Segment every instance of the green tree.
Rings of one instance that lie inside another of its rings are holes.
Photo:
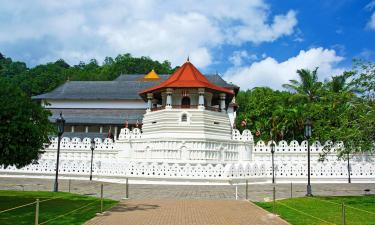
[[[290,99],[293,94],[283,91],[275,91],[270,88],[264,87],[259,87],[251,90],[247,90],[246,92],[240,91],[236,99],[237,103],[240,105],[236,121],[236,125],[240,130],[245,129],[249,129],[254,133],[260,133],[260,136],[255,135],[256,141],[261,139],[264,140],[270,140],[272,135],[274,140],[279,140],[283,139],[290,140],[300,138],[299,133],[300,125],[299,112],[295,106],[291,104]],[[247,121],[247,126],[242,128],[241,123],[242,119],[243,120]]]
[[[0,53],[0,77],[8,77],[10,78],[15,76],[28,70],[25,63],[21,62],[15,62],[10,58],[5,57],[5,56]]]
[[[295,92],[298,96],[305,97],[310,102],[317,101],[319,97],[319,92],[322,85],[322,83],[318,81],[318,77],[317,72],[318,68],[314,69],[316,70],[311,71],[307,69],[303,69],[297,70],[297,73],[299,77],[299,81],[295,80],[290,80],[290,84],[284,84],[283,87],[290,90]]]
[[[153,68],[158,74],[169,74],[173,72],[170,62],[166,61],[160,62],[147,57],[134,57],[130,54],[119,55],[114,59],[107,56],[101,66],[96,59],[91,59],[88,63],[82,62],[76,65],[71,66],[62,59],[60,59],[54,62],[38,65],[32,68],[27,68],[26,64],[22,62],[15,62],[0,53],[0,76],[9,78],[26,93],[30,96],[36,95],[50,91],[54,89],[68,80],[74,80],[78,81],[85,80],[111,80],[115,79],[122,74],[146,74]]]
[[[316,103],[312,109],[314,117],[314,128],[315,138],[322,141],[332,140],[333,142],[325,147],[326,152],[320,158],[324,160],[328,152],[335,150],[339,158],[348,160],[352,154],[363,152],[370,152],[374,150],[375,130],[375,116],[374,105],[367,94],[363,95],[361,89],[370,90],[369,84],[374,81],[375,77],[368,76],[363,71],[358,77],[358,72],[354,71],[347,71],[341,75],[332,77],[332,80],[325,83],[320,101]],[[364,76],[367,76],[366,84],[360,83]],[[340,147],[336,146],[338,141],[344,144]]]
[[[351,72],[354,73],[355,79],[349,84],[353,86],[354,86],[356,90],[360,93],[363,98],[367,99],[370,103],[371,104],[373,104],[375,100],[375,63],[363,61],[361,60],[354,60],[354,70]]]
[[[45,143],[49,142],[48,136],[52,131],[52,126],[48,119],[50,113],[42,107],[38,103],[34,102],[19,88],[7,79],[0,77],[0,103],[3,107],[0,111],[0,165],[6,166],[14,165],[19,168],[27,165],[38,159],[39,156],[42,152]]]

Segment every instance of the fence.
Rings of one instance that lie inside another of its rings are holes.
[[[285,193],[286,185],[284,185],[281,195],[276,184],[272,185],[267,189],[269,197],[264,199],[267,202],[258,202],[257,204],[271,212],[275,215],[279,215],[291,223],[310,224],[375,224],[375,197],[372,193],[375,191],[368,188],[361,190],[356,190],[362,192],[362,196],[335,196],[330,194],[326,196],[319,194],[315,195],[312,197],[300,198],[296,198],[295,184],[290,183],[289,188],[290,193]],[[301,191],[303,195],[306,193],[306,189]],[[296,196],[301,197],[301,192]],[[249,190],[246,183],[246,191]],[[370,187],[375,188],[374,183]]]
[[[339,223],[344,224],[353,224],[353,219],[357,214],[361,213],[375,220],[375,212],[354,206],[347,202],[336,202],[329,199],[318,197],[308,198],[308,201],[317,201],[321,205],[327,205],[328,208],[335,213],[335,221],[315,214],[306,209],[302,209],[293,203],[287,202],[305,195],[306,191],[306,184],[285,183],[283,184],[255,184],[248,180],[231,180],[230,185],[221,185],[213,186],[207,185],[207,189],[203,190],[202,193],[207,192],[207,196],[211,197],[217,193],[219,198],[243,199],[247,199],[255,201],[268,201],[270,205],[270,211],[277,215],[284,210],[288,210],[320,223],[327,224]],[[106,189],[104,189],[103,183],[91,182],[87,181],[84,183],[78,180],[60,180],[60,184],[61,191],[73,192],[86,195],[96,195],[100,198],[95,201],[75,207],[68,211],[60,214],[48,219],[40,220],[41,216],[45,212],[40,208],[45,202],[58,200],[58,198],[41,199],[22,205],[0,211],[0,219],[2,214],[25,207],[33,207],[31,210],[35,211],[35,224],[47,224],[57,219],[62,218],[78,211],[94,206],[97,212],[102,212],[106,209],[103,205],[103,197],[106,190],[106,197],[117,198],[128,198],[131,196],[135,198],[143,197],[140,192],[148,194],[146,197],[162,192],[170,192],[177,191],[174,196],[184,196],[180,192],[191,193],[200,192],[190,190],[202,190],[203,187],[195,185],[191,186],[184,185],[178,186],[172,185],[166,191],[166,185],[155,185],[151,187],[143,184],[135,184],[127,178],[120,184],[105,184]],[[369,195],[375,192],[375,184],[318,184],[312,183],[312,188],[314,196],[351,195]],[[53,180],[40,180],[33,183],[30,180],[23,183],[18,182],[5,184],[0,182],[0,189],[32,190],[52,190]],[[194,198],[197,196],[187,195],[186,198]],[[163,197],[171,198],[171,194]],[[161,196],[154,196],[158,198]],[[25,179],[19,180],[24,181]]]
[[[84,210],[89,210],[93,209],[100,214],[102,214],[106,208],[104,204],[104,191],[105,191],[103,183],[95,183],[90,188],[86,188],[86,192],[88,191],[92,193],[86,193],[83,195],[98,195],[100,192],[99,198],[93,199],[87,199],[83,198],[84,203],[79,205],[79,206],[64,212],[57,215],[48,215],[51,214],[56,214],[56,212],[52,212],[51,207],[43,211],[41,208],[45,202],[56,202],[56,205],[61,206],[61,200],[66,198],[67,201],[76,201],[76,199],[71,200],[64,194],[60,196],[43,199],[37,198],[31,202],[25,204],[19,205],[13,207],[0,210],[0,224],[2,220],[6,221],[12,218],[14,211],[27,208],[27,212],[34,211],[34,224],[39,225],[45,224],[49,224],[53,221],[57,220],[77,212]],[[40,187],[42,184],[31,184],[27,185],[23,184],[0,184],[1,187],[9,187],[7,189],[13,189],[11,187],[16,187],[19,191],[22,185],[23,194],[26,186],[28,190],[34,187]],[[75,190],[74,181],[68,179],[67,186],[64,191],[68,190],[70,192]],[[126,179],[125,190],[125,198],[129,198],[129,188],[128,179]],[[21,215],[31,214],[29,213],[23,213],[23,212],[16,216],[21,218]],[[44,215],[44,221],[41,220],[41,215],[45,214]],[[32,222],[23,221],[28,224],[32,224]],[[61,207],[60,209],[56,211],[62,211]],[[27,198],[31,198],[26,194]],[[100,191],[98,190],[100,187]]]

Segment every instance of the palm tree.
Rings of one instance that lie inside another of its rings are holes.
[[[346,81],[347,77],[342,75],[338,76],[334,76],[333,75],[332,80],[329,84],[330,86],[330,90],[335,93],[339,93],[345,91],[347,91],[349,87],[347,85]]]
[[[353,85],[350,81],[348,83],[349,78],[353,77],[355,75],[354,72],[345,72],[341,75],[335,76],[332,77],[332,81],[328,82],[327,84],[329,91],[333,92],[334,93],[343,93],[356,94],[360,94],[361,92],[360,90]]]
[[[318,78],[317,73],[318,67],[311,71],[308,69],[303,69],[297,70],[297,73],[299,77],[299,81],[297,80],[290,80],[290,84],[283,84],[283,87],[287,89],[291,90],[302,96],[307,98],[309,102],[316,101],[319,97],[319,91],[322,85],[322,83],[318,81]]]

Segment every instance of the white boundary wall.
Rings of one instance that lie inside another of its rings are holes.
[[[250,179],[256,182],[269,182],[272,176],[270,143],[259,142],[253,147],[252,160],[246,161],[212,163],[186,162],[171,162],[167,160],[163,162],[154,162],[142,160],[137,161],[127,160],[121,156],[122,150],[116,149],[116,144],[110,139],[96,139],[96,149],[94,153],[93,174],[97,179],[115,180],[127,177],[142,179],[154,179],[198,181],[208,182],[213,181],[221,182],[221,181]],[[289,142],[281,141],[276,145],[275,158],[276,178],[278,182],[306,182],[307,172],[307,141],[300,144],[296,141]],[[75,177],[87,179],[90,168],[91,150],[89,137],[82,140],[78,138],[63,138],[61,144],[60,162],[59,173],[66,177]],[[346,182],[348,176],[347,161],[338,161],[335,153],[330,153],[325,162],[318,162],[319,155],[324,147],[318,142],[311,144],[311,176],[313,182]],[[54,175],[55,171],[57,141],[54,139],[51,145],[46,148],[45,152],[38,161],[38,164],[33,164],[20,169],[14,167],[0,168],[0,175],[6,176],[43,177],[50,177]],[[351,175],[353,182],[375,182],[375,155],[357,154],[351,160]],[[233,139],[238,138],[240,134],[235,132]]]

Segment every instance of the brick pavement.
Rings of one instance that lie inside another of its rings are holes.
[[[235,199],[235,185],[170,185],[132,184],[132,180],[130,180],[129,196],[133,199]],[[340,196],[359,195],[364,194],[364,189],[370,189],[373,195],[375,192],[375,184],[357,183],[347,184],[343,183],[339,184],[322,184],[312,183],[313,194],[323,196],[342,195]],[[53,188],[53,179],[19,178],[0,177],[0,190],[18,190],[51,191]],[[95,181],[71,180],[71,192],[81,194],[100,196],[100,182]],[[248,196],[251,201],[264,201],[265,198],[272,199],[272,184],[249,184]],[[125,185],[117,183],[104,183],[104,197],[113,199],[120,200],[125,196]],[[290,188],[290,184],[276,184],[276,198],[289,198],[291,193]],[[306,191],[306,184],[293,184],[292,193],[294,197],[300,197],[305,195]],[[68,180],[61,179],[59,182],[59,191],[68,192]],[[238,195],[239,199],[245,199],[245,185],[238,185]]]
[[[146,200],[125,200],[107,212],[88,221],[85,225],[162,225],[239,225],[252,224],[256,225],[269,224],[289,224],[278,217],[271,214],[258,207],[252,203],[246,201],[226,200],[159,200],[150,199]]]
[[[123,201],[106,215],[97,217],[87,223],[88,225],[111,224],[135,224],[139,225],[146,224],[155,225],[204,224],[218,224],[285,224],[287,223],[269,213],[248,202],[242,201],[234,201],[235,197],[235,185],[170,185],[132,184],[131,179],[130,182],[129,194],[131,199]],[[313,195],[360,195],[364,194],[364,189],[370,189],[373,194],[375,190],[375,184],[356,183],[348,184],[320,184],[312,183],[313,191]],[[0,177],[0,190],[28,190],[51,191],[53,186],[53,179],[18,178]],[[101,182],[95,181],[71,180],[71,192],[82,194],[99,196]],[[272,184],[250,184],[248,193],[249,199],[253,201],[263,201],[265,198],[272,199]],[[120,200],[125,196],[125,185],[116,183],[104,183],[104,197]],[[290,184],[276,184],[276,198],[286,198],[290,197]],[[306,189],[306,184],[293,184],[293,197],[304,196]],[[59,182],[60,191],[68,192],[68,180],[61,179]],[[245,199],[245,185],[238,185],[238,191],[239,199]]]

